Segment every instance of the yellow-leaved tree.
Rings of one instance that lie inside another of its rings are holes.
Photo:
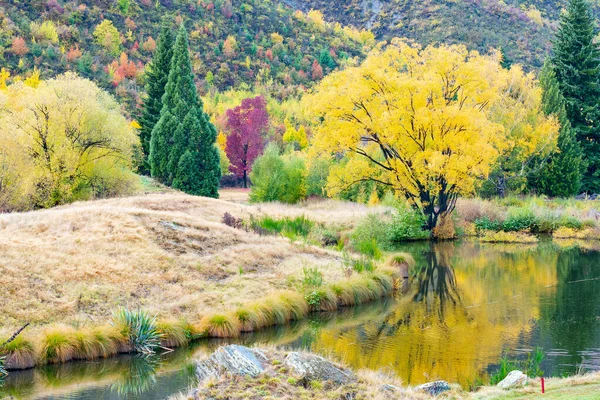
[[[343,160],[331,168],[327,186],[328,193],[333,196],[356,183],[370,180],[388,186],[426,216],[427,229],[433,229],[440,217],[453,211],[458,196],[472,194],[477,179],[486,178],[500,155],[508,153],[518,140],[515,131],[507,129],[505,118],[511,110],[499,113],[496,105],[519,107],[522,103],[505,101],[504,97],[513,95],[505,89],[507,80],[518,81],[530,79],[519,69],[512,72],[500,67],[500,54],[483,55],[468,51],[462,46],[430,46],[424,49],[395,38],[390,44],[380,43],[361,65],[328,75],[304,101],[304,106],[316,120],[311,153],[315,156]],[[531,108],[544,128],[526,132],[531,135],[547,135],[553,143],[557,134],[557,123],[542,114],[538,103]]]
[[[120,111],[120,107],[111,95],[96,86],[93,82],[79,77],[70,72],[54,79],[39,82],[35,88],[22,82],[17,82],[0,91],[0,210],[25,210],[33,208],[48,207],[75,200],[124,194],[135,190],[139,181],[131,171],[132,158],[139,139],[135,131]]]

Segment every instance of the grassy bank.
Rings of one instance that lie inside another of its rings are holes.
[[[293,207],[275,204],[250,206],[245,204],[166,193],[138,197],[81,203],[49,210],[23,214],[0,215],[0,245],[3,255],[0,271],[6,279],[8,289],[0,306],[1,343],[22,324],[31,323],[30,327],[2,350],[9,368],[27,368],[41,364],[102,358],[125,352],[145,350],[137,346],[138,337],[153,337],[157,345],[170,348],[184,345],[193,340],[206,337],[235,337],[242,333],[303,318],[311,311],[331,311],[341,307],[364,303],[389,294],[393,291],[396,268],[375,268],[375,264],[311,244],[308,235],[335,221],[336,226],[352,229],[354,222],[373,210],[359,205],[328,201]],[[255,222],[260,229],[241,229],[223,223],[225,213]],[[121,307],[125,310],[145,310],[143,323],[138,324],[112,314]],[[271,226],[272,232],[260,232],[266,226]],[[303,240],[291,241],[281,235]]]

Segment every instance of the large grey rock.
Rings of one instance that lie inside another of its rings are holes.
[[[283,363],[290,369],[291,373],[297,376],[302,380],[307,381],[329,381],[338,384],[345,384],[356,381],[356,377],[353,372],[337,365],[321,357],[306,353],[290,352]]]
[[[522,372],[518,370],[513,370],[500,382],[496,385],[499,387],[505,389],[520,387],[524,386],[528,381],[528,377]]]
[[[207,360],[198,362],[196,368],[196,374],[201,382],[210,378],[214,378],[218,379],[227,374],[256,377],[265,371],[261,359],[266,361],[266,356],[260,351],[237,345],[229,345],[220,348],[211,355]]]
[[[450,385],[445,381],[441,380],[439,381],[435,381],[420,385],[415,388],[416,390],[428,392],[427,393],[432,396],[436,396],[443,392],[450,390]]]

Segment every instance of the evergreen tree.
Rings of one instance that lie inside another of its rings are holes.
[[[552,64],[547,61],[542,69],[539,79],[543,91],[542,102],[543,109],[546,114],[556,116],[561,126],[558,138],[558,149],[546,160],[542,160],[539,172],[530,176],[530,186],[534,186],[539,193],[554,197],[567,197],[577,194],[581,186],[582,174],[585,170],[585,165],[582,159],[582,151],[567,116],[564,98],[560,90]]]
[[[140,119],[140,137],[143,153],[143,161],[139,169],[142,174],[150,174],[150,165],[149,161],[151,134],[154,127],[159,120],[162,107],[162,97],[165,91],[165,87],[168,79],[173,51],[173,37],[171,31],[167,26],[163,26],[158,41],[158,45],[154,53],[146,75],[146,89],[147,97],[144,103]]]
[[[582,180],[582,191],[600,193],[600,50],[595,41],[596,29],[589,5],[585,0],[570,0],[567,11],[561,18],[560,26],[555,40],[552,60],[560,90],[565,100],[566,115],[571,124],[577,139],[581,146],[587,167]]]
[[[218,149],[215,145],[217,133],[203,109],[203,104],[196,91],[189,54],[187,33],[183,24],[179,30],[174,46],[171,67],[163,98],[163,105],[159,120],[152,132],[151,151],[151,159],[152,174],[166,184],[191,194],[218,198],[218,186],[221,174]]]

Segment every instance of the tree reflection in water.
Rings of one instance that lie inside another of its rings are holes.
[[[418,302],[424,302],[428,313],[438,312],[439,322],[444,322],[444,312],[448,302],[453,306],[462,305],[461,297],[456,282],[455,273],[450,261],[455,245],[448,243],[432,243],[429,250],[425,255],[426,263],[415,270],[413,279],[416,281],[417,290],[413,297],[413,301]]]

